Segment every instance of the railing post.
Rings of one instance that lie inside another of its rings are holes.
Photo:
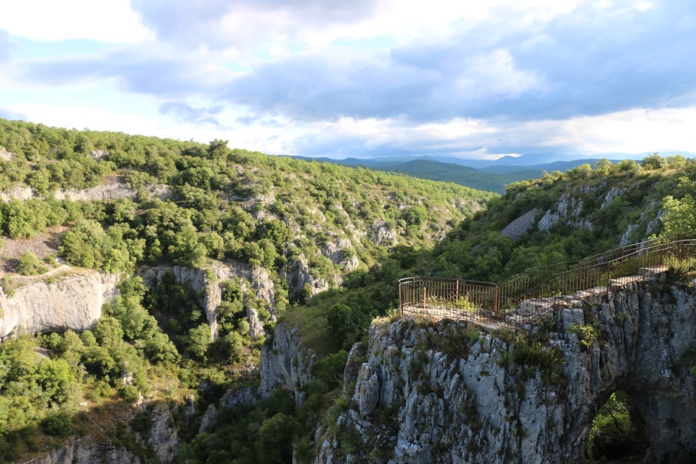
[[[423,308],[425,311],[426,307],[426,300],[427,288],[425,280],[423,283]]]
[[[499,287],[496,283],[494,297],[494,306],[493,310],[495,315],[498,316],[499,308]]]
[[[399,308],[401,317],[403,320],[403,303],[402,290],[403,290],[402,286],[402,282],[399,282],[398,290],[399,292]]]
[[[660,252],[660,265],[664,265],[664,237],[661,241]]]

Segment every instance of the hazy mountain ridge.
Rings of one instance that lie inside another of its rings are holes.
[[[378,170],[401,173],[414,177],[454,183],[476,189],[490,191],[502,194],[505,190],[506,186],[513,182],[541,177],[544,172],[559,171],[563,172],[583,164],[588,164],[592,165],[600,160],[593,158],[581,158],[572,160],[554,161],[543,164],[527,164],[541,161],[535,157],[505,157],[493,162],[481,160],[471,160],[448,157],[433,157],[427,156],[413,159],[397,157],[391,158],[361,159],[351,158],[341,159],[293,157],[299,159],[312,160],[355,167],[361,167]]]

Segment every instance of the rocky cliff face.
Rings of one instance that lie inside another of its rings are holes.
[[[148,462],[149,459],[140,457],[146,449],[147,456],[156,456],[158,461],[162,463],[170,463],[174,461],[179,443],[177,432],[173,425],[172,412],[168,404],[164,403],[141,405],[142,411],[150,415],[150,426],[146,432],[136,437],[138,453],[113,443],[107,439],[90,436],[72,440],[60,447],[32,460],[23,462],[23,464],[70,464],[74,463],[87,464],[138,464]]]
[[[208,268],[201,270],[183,266],[160,266],[146,269],[142,273],[143,280],[149,286],[155,285],[163,276],[167,272],[172,272],[177,283],[181,284],[188,283],[194,290],[202,293],[200,303],[205,312],[214,338],[217,334],[216,310],[222,300],[222,292],[221,283],[231,278],[240,278],[250,283],[250,288],[243,287],[246,296],[247,289],[252,291],[255,296],[263,300],[268,304],[271,314],[275,316],[274,309],[275,305],[274,284],[265,268],[253,267],[246,263],[229,261],[231,262],[213,262]],[[263,328],[255,308],[247,304],[247,315],[250,325],[252,338],[257,338],[263,335]]]
[[[288,264],[287,268],[281,271],[281,276],[288,284],[288,293],[294,297],[298,297],[306,285],[310,292],[311,296],[315,295],[330,288],[330,284],[326,279],[313,276],[307,258],[301,254],[298,258],[292,261]]]
[[[177,454],[179,442],[178,434],[172,417],[172,411],[168,404],[164,403],[152,405],[147,411],[150,415],[152,424],[150,429],[143,439],[143,444],[153,450],[159,461],[163,463],[169,463],[173,462]]]
[[[106,178],[101,184],[91,188],[79,190],[73,189],[57,189],[53,194],[55,199],[60,200],[69,199],[75,201],[94,201],[115,200],[127,198],[135,198],[138,192],[137,190],[130,187],[122,176],[112,176]],[[31,187],[21,186],[9,190],[0,192],[0,198],[6,202],[14,199],[22,201],[34,198],[41,197]],[[163,200],[168,198],[173,194],[169,186],[160,184],[153,184],[145,186],[145,190],[152,196]]]
[[[100,443],[89,437],[81,439],[75,440],[42,456],[23,463],[24,464],[70,464],[74,463],[97,464],[140,464],[144,462],[128,450],[108,444]]]
[[[0,289],[0,340],[16,333],[34,333],[54,330],[69,329],[80,331],[90,327],[100,318],[102,304],[111,300],[116,294],[117,276],[89,270],[71,271],[55,276],[51,280],[17,279],[17,287],[12,297]]]
[[[258,393],[261,398],[267,398],[277,386],[293,392],[297,408],[303,404],[305,394],[302,389],[306,382],[312,379],[311,369],[316,357],[312,350],[303,348],[300,344],[300,340],[296,329],[289,329],[281,322],[275,327],[272,346],[263,346],[260,362],[261,374],[261,383]]]
[[[592,421],[598,410],[615,390],[624,390],[637,406],[649,441],[646,462],[657,462],[696,447],[696,379],[681,360],[688,349],[696,349],[696,293],[692,287],[636,284],[614,294],[580,302],[576,308],[558,308],[531,341],[489,332],[461,323],[422,324],[407,320],[376,322],[371,328],[367,362],[361,365],[346,396],[351,402],[335,423],[318,430],[323,437],[316,462],[453,463],[523,463],[578,462],[583,458]]]

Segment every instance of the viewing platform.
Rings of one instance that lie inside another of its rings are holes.
[[[693,270],[696,266],[696,239],[682,239],[665,242],[662,238],[622,247],[572,263],[564,263],[544,268],[535,268],[501,283],[427,277],[410,277],[399,280],[399,309],[402,317],[423,318],[434,320],[450,319],[456,321],[468,321],[490,329],[529,329],[545,316],[560,308],[581,308],[584,300],[596,298],[606,298],[614,292],[633,284],[654,281],[665,275],[670,268]]]

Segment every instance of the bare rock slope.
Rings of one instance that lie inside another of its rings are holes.
[[[11,294],[6,293],[6,290],[0,289],[0,341],[15,333],[35,333],[54,330],[69,329],[80,331],[91,327],[100,318],[103,303],[110,301],[115,295],[118,276],[91,270],[71,270],[50,279],[36,279],[28,280]]]

